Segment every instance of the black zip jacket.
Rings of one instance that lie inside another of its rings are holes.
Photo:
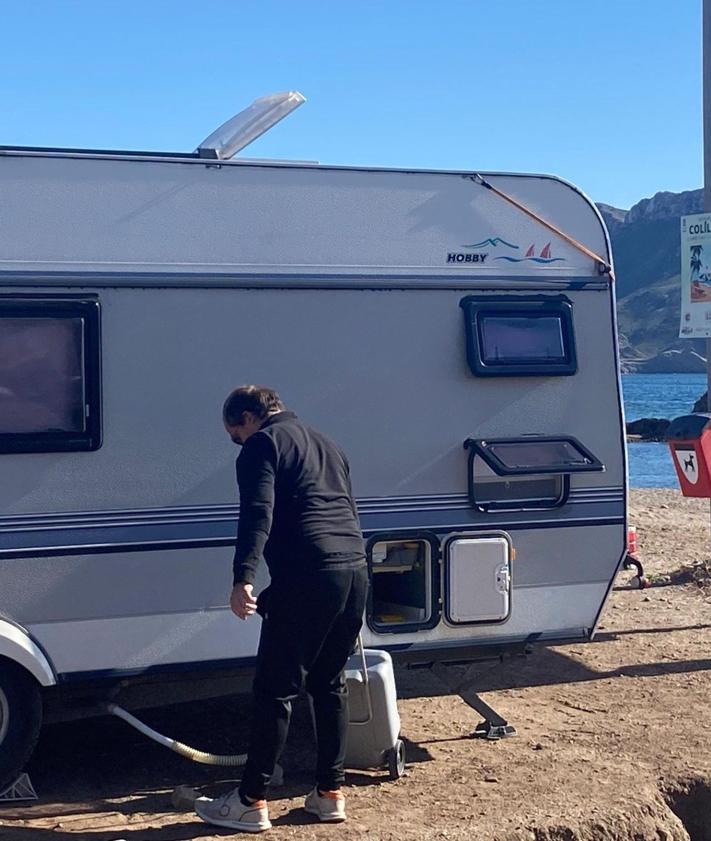
[[[272,579],[324,566],[356,567],[365,564],[364,544],[351,488],[348,462],[343,452],[325,436],[303,425],[294,413],[284,411],[268,418],[259,431],[246,440],[236,463],[240,500],[240,513],[234,565],[234,583],[254,583],[257,567],[262,557],[266,559]]]

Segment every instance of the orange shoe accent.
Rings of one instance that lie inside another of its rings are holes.
[[[335,800],[345,799],[345,797],[341,790],[329,791],[323,791],[319,789],[318,792],[320,796],[329,798]]]

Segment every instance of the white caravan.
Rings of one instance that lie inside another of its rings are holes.
[[[238,511],[233,448],[221,425],[221,403],[232,388],[247,381],[272,386],[301,418],[334,438],[348,452],[372,577],[364,642],[418,660],[473,657],[484,647],[591,637],[626,548],[626,472],[610,248],[602,218],[578,189],[551,176],[358,168],[220,159],[200,153],[167,154],[1,147],[0,169],[0,790],[27,757],[44,707],[71,711],[73,699],[101,698],[120,680],[235,671],[253,665],[260,621],[238,622],[227,607]]]

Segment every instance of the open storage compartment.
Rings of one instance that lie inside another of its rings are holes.
[[[483,534],[457,535],[448,539],[444,547],[445,567],[445,618],[450,625],[464,625],[484,623],[501,623],[508,619],[511,609],[512,563],[514,552],[510,538],[505,532],[492,532]]]
[[[394,633],[433,628],[439,620],[439,573],[439,547],[437,539],[433,536],[420,534],[406,536],[385,534],[373,537],[368,543],[367,552],[370,577],[367,617],[369,627],[378,633]]]

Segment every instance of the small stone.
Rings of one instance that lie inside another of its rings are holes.
[[[485,776],[484,778],[484,782],[491,783],[498,783],[499,781],[497,777],[493,776]]]
[[[178,811],[192,811],[196,799],[199,796],[193,787],[186,785],[178,785],[173,791],[171,797],[171,803],[174,809]]]
[[[538,751],[543,750],[543,746],[541,743],[537,743],[533,745],[533,750]]]

